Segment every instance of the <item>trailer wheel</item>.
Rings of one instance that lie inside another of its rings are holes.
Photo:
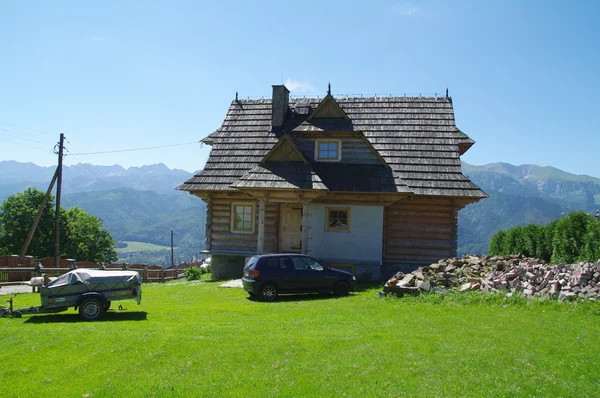
[[[22,316],[21,312],[17,311],[13,311],[12,313],[12,317],[17,318],[21,318]]]
[[[81,303],[79,307],[79,314],[81,318],[86,321],[92,321],[100,318],[104,313],[104,306],[99,299],[95,298],[85,298]]]
[[[107,301],[104,305],[103,307],[105,312],[106,312],[110,309],[111,305],[111,301]]]

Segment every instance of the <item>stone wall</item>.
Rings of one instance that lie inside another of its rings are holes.
[[[217,280],[238,279],[242,277],[243,273],[243,269],[247,258],[243,256],[225,255],[212,255],[211,264],[211,275],[212,279]]]

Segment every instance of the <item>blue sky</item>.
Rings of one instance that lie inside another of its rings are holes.
[[[330,81],[333,94],[396,95],[442,94],[448,86],[454,103],[457,126],[477,142],[462,159],[473,164],[498,163],[551,165],[572,173],[600,176],[600,1],[380,1],[224,2],[174,1],[51,2],[0,2],[0,160],[28,161],[47,166],[57,162],[51,150],[61,132],[65,132],[69,154],[74,154],[196,142],[219,127],[236,90],[242,98],[270,97],[272,84],[285,83],[295,95],[323,96]],[[120,164],[126,167],[162,162],[170,167],[192,171],[202,168],[210,149],[196,143],[151,150],[95,155],[69,155],[64,163]]]

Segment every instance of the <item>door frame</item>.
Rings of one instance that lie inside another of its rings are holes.
[[[303,203],[281,203],[280,206],[279,218],[278,245],[278,252],[284,252],[282,248],[283,241],[283,232],[284,224],[283,220],[285,215],[284,212],[288,209],[296,209],[300,211],[300,222],[299,226],[300,240],[300,248],[298,251],[294,251],[290,250],[285,252],[302,253],[302,227]]]

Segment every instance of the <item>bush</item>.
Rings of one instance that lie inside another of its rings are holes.
[[[507,231],[499,231],[492,237],[489,250],[491,255],[523,254],[528,257],[535,256],[539,259],[555,264],[561,263],[594,262],[600,257],[600,223],[592,216],[580,211],[553,221],[545,226],[538,226],[533,224],[523,227],[518,226]]]
[[[202,274],[202,270],[200,268],[196,267],[190,267],[185,269],[184,273],[186,280],[190,281],[194,280],[198,280],[200,279]]]

